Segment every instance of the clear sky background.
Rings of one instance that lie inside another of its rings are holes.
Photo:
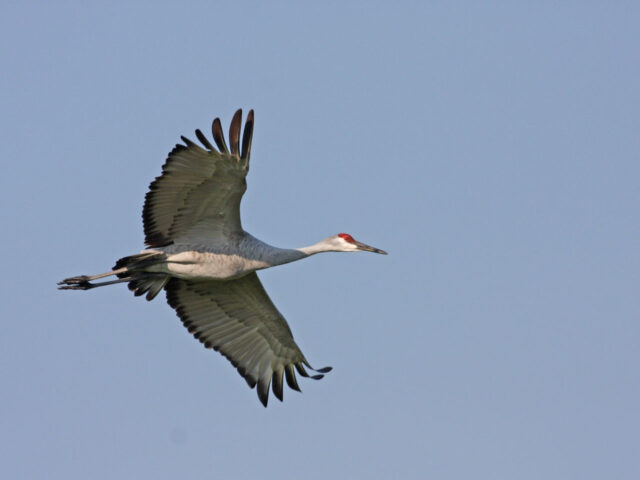
[[[215,3],[113,2],[100,8],[85,2],[4,2],[1,7],[0,98],[2,317],[0,324],[0,468],[2,478],[118,479],[125,478],[572,479],[640,479],[640,8],[636,2],[495,2],[490,5],[404,2],[248,2],[233,6]],[[54,283],[67,276],[105,271],[120,257],[142,249],[141,205],[148,186],[181,134],[192,137],[219,115],[226,128],[236,107],[257,111],[249,187],[241,209],[246,230],[275,246],[300,247],[342,231],[391,253],[387,257],[370,254],[328,254],[260,273],[264,284],[312,365],[335,367],[320,383],[301,379],[302,395],[287,389],[282,405],[273,396],[266,410],[225,358],[205,349],[189,335],[161,296],[148,304],[121,285],[87,292],[57,292]]]

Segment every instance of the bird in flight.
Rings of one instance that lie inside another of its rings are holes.
[[[266,408],[270,389],[279,400],[283,400],[283,378],[293,390],[300,391],[295,373],[318,380],[332,368],[313,369],[295,342],[289,326],[272,302],[261,284],[256,271],[302,259],[321,252],[344,252],[367,251],[382,254],[386,252],[357,241],[346,232],[334,235],[310,246],[292,249],[274,247],[259,240],[243,230],[240,218],[240,205],[246,186],[254,122],[253,109],[248,114],[241,139],[242,111],[237,110],[231,122],[227,146],[219,117],[212,122],[212,135],[217,149],[200,130],[194,131],[202,147],[182,135],[182,142],[170,152],[160,175],[152,182],[146,195],[142,214],[146,248],[139,253],[119,259],[111,271],[91,276],[84,275],[67,278],[58,283],[60,289],[83,290],[124,282],[136,296],[146,295],[149,302],[164,289],[168,303],[174,308],[187,330],[206,347],[218,351],[230,361],[252,389],[256,386],[259,399]],[[116,276],[113,280],[94,282],[108,276]],[[308,374],[305,366],[317,373]]]

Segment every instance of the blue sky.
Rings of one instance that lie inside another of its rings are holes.
[[[309,5],[282,2],[233,4],[138,2],[93,6],[83,2],[3,2],[0,13],[3,34],[0,135],[4,268],[0,346],[0,463],[4,478],[243,478],[634,479],[640,476],[640,294],[640,165],[640,64],[638,60],[640,9],[636,4],[583,2],[524,4],[337,2]],[[390,252],[390,256],[328,254],[260,273],[264,284],[312,365],[335,367],[322,382],[302,382],[303,395],[290,391],[266,409],[226,360],[193,340],[161,296],[150,304],[118,286],[86,292],[59,292],[54,283],[70,275],[105,271],[118,258],[142,249],[141,205],[147,188],[175,143],[220,115],[226,128],[236,107],[257,112],[249,187],[241,209],[246,230],[273,245],[295,248],[342,231]]]

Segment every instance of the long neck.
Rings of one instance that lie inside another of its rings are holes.
[[[324,252],[335,251],[331,246],[327,245],[326,240],[321,241],[312,245],[295,249],[295,250],[300,252],[306,256],[310,256],[315,254]]]
[[[280,265],[299,260],[318,253],[332,250],[331,246],[327,244],[326,239],[315,244],[308,246],[294,249],[278,248],[265,243],[249,234],[245,232],[241,245],[241,249],[244,257],[251,260],[256,260],[264,265],[258,268],[265,268],[272,266]]]
[[[309,246],[292,249],[285,249],[275,248],[272,252],[272,257],[271,262],[273,266],[288,263],[302,259],[318,253],[330,251],[332,250],[322,242],[317,243]]]

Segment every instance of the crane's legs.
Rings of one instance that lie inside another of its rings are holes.
[[[67,278],[58,283],[58,288],[65,290],[85,290],[120,283],[129,283],[128,287],[137,297],[146,293],[147,300],[152,300],[165,286],[170,278],[167,274],[156,272],[148,272],[148,268],[163,262],[166,257],[162,252],[149,251],[125,257],[118,260],[113,270],[95,275],[83,275]],[[100,282],[92,281],[116,275],[118,279]]]
[[[91,276],[83,275],[67,278],[58,283],[60,289],[85,290],[97,287],[126,282],[130,280],[129,278],[121,278],[116,280],[94,283],[90,283],[94,280],[127,272],[127,267],[121,268],[107,272]]]

